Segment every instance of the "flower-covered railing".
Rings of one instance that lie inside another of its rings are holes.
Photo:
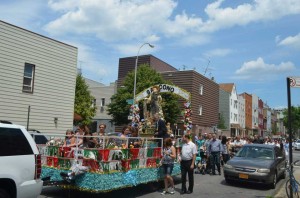
[[[37,145],[42,156],[42,177],[50,177],[52,181],[62,181],[61,172],[70,172],[71,167],[77,164],[88,167],[88,172],[77,177],[74,181],[72,185],[67,185],[81,190],[96,191],[94,192],[108,191],[120,188],[161,180],[163,177],[161,169],[157,167],[162,157],[162,148],[158,142],[162,142],[162,139],[156,138],[141,138],[137,137],[133,138],[124,138],[109,136],[90,136],[86,138],[96,138],[99,143],[96,148],[86,148],[78,146],[74,147],[63,147],[64,136],[55,135],[57,136],[51,136],[46,144],[39,144]],[[180,166],[176,163],[173,170],[173,175],[177,175],[180,174]],[[179,147],[177,147],[177,151],[179,152]],[[77,136],[78,140],[81,137]]]

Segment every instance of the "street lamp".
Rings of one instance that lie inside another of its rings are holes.
[[[141,49],[144,45],[148,45],[149,47],[154,48],[154,46],[149,43],[143,43],[140,47],[137,54],[135,65],[135,69],[134,84],[134,93],[133,100],[134,100],[133,102],[135,105],[136,101],[136,84],[137,72],[137,68],[139,53]]]

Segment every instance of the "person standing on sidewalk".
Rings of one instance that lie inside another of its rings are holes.
[[[194,167],[197,151],[196,145],[192,142],[189,134],[185,134],[182,139],[184,143],[182,146],[181,154],[180,158],[181,168],[181,181],[182,183],[181,194],[186,194],[184,193],[190,194],[193,192],[194,182]],[[188,191],[187,192],[186,183],[186,177],[188,173],[189,183]]]
[[[212,170],[212,175],[216,175],[215,170],[215,166],[217,166],[219,174],[220,175],[221,175],[220,164],[220,157],[222,157],[223,147],[220,140],[218,139],[216,139],[216,134],[213,134],[212,136],[212,140],[210,142],[208,149],[209,157],[211,162]]]
[[[165,188],[163,192],[160,194],[164,195],[168,193],[173,194],[174,194],[174,182],[172,176],[172,172],[174,165],[174,161],[176,157],[176,150],[174,146],[173,147],[172,139],[170,138],[166,138],[164,142],[163,158],[162,159],[160,163],[160,164],[162,167],[164,175],[164,182]],[[169,192],[168,187],[170,183],[171,189]]]

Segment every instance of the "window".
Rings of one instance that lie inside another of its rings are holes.
[[[22,155],[26,155],[33,154],[31,147],[23,133],[20,129],[8,128],[0,128],[0,156],[7,156]]]
[[[204,85],[200,84],[199,89],[199,94],[202,95],[203,95],[203,86]]]
[[[23,92],[33,93],[34,78],[35,70],[35,65],[27,63],[25,63],[24,71],[23,84]]]
[[[92,99],[92,107],[96,107],[96,99]]]
[[[105,105],[105,98],[101,98],[101,105],[99,106],[104,107]]]
[[[199,115],[202,115],[202,105],[199,105]]]

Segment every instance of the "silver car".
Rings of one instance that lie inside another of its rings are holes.
[[[295,142],[294,143],[294,149],[296,150],[300,150],[300,139]]]
[[[231,183],[233,181],[239,181],[253,183],[258,183],[270,185],[271,188],[275,188],[279,177],[286,178],[285,166],[286,168],[286,161],[284,153],[280,148],[274,145],[256,144],[247,144],[242,147],[237,154],[224,165],[224,176],[227,183]]]

